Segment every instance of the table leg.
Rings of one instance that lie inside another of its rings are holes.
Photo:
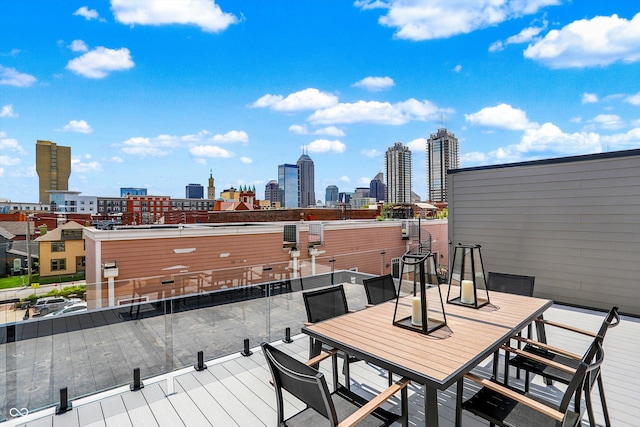
[[[456,427],[462,427],[462,403],[464,387],[464,378],[459,379],[457,384],[456,401],[455,424]]]
[[[438,406],[437,395],[438,389],[431,387],[425,385],[425,426],[433,427],[437,427],[439,425],[438,412]]]

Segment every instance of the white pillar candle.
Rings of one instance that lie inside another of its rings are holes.
[[[414,296],[412,299],[412,316],[411,321],[412,325],[418,326],[422,326],[422,317],[421,304],[421,300],[420,296]],[[427,306],[425,303],[425,314],[427,311]]]
[[[461,285],[461,302],[465,304],[475,304],[475,299],[473,281],[469,280],[462,280]]]

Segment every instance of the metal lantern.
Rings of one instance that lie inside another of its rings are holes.
[[[450,273],[447,297],[447,303],[456,304],[475,308],[479,308],[490,303],[489,297],[480,248],[480,244],[466,244],[458,243],[455,248],[453,259],[452,268]]]
[[[446,318],[441,291],[438,285],[436,267],[433,253],[424,250],[421,245],[416,248],[405,253],[401,258],[400,283],[396,300],[393,321],[393,325],[425,334],[430,333],[446,325]]]

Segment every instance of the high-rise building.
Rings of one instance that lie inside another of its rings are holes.
[[[210,169],[210,176],[208,180],[207,195],[207,199],[215,199],[215,190],[214,179],[212,175],[212,171]]]
[[[278,177],[279,199],[281,207],[288,208],[294,208],[299,207],[298,201],[299,195],[298,186],[299,182],[298,175],[298,166],[291,164],[278,165]]]
[[[386,202],[393,204],[411,204],[412,179],[412,161],[411,152],[408,147],[403,146],[401,142],[396,142],[393,147],[389,147],[385,154],[386,182]]]
[[[336,206],[338,202],[338,187],[334,185],[330,185],[326,187],[325,198],[325,205],[330,207],[331,206]]]
[[[386,201],[386,187],[384,183],[384,176],[382,172],[380,172],[370,181],[369,191],[370,197],[375,199],[378,202],[382,201]]]
[[[300,157],[297,162],[299,181],[299,206],[304,208],[316,205],[315,192],[314,167],[314,163],[307,153],[303,153]]]
[[[51,141],[41,140],[37,140],[36,145],[36,170],[39,177],[39,200],[41,204],[50,204],[50,199],[49,190],[68,190],[68,181],[71,171],[71,147],[59,146]]]
[[[185,198],[190,199],[203,199],[204,197],[204,187],[200,184],[193,184],[189,183],[185,188]]]
[[[275,203],[279,201],[279,188],[277,180],[270,180],[265,187],[265,200],[269,201],[271,207],[275,207]]]
[[[427,169],[427,177],[428,199],[432,202],[447,202],[447,196],[446,179],[448,170],[459,168],[459,160],[458,151],[459,145],[458,140],[453,133],[448,132],[446,128],[440,128],[436,133],[432,133],[427,142],[426,152],[427,160],[426,171]]]

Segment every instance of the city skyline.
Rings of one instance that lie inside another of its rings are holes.
[[[246,185],[262,188],[277,176],[278,166],[299,156],[304,146],[315,162],[315,194],[322,195],[330,184],[349,191],[369,183],[384,167],[384,150],[398,141],[409,147],[413,155],[413,190],[426,200],[426,139],[439,128],[446,128],[460,140],[460,167],[469,167],[635,148],[640,144],[640,6],[632,2],[591,2],[587,4],[558,0],[452,2],[443,0],[415,1],[410,8],[403,1],[305,2],[276,3],[202,0],[187,8],[182,0],[152,4],[149,0],[116,0],[97,2],[38,2],[7,0],[0,2],[0,16],[7,17],[0,27],[0,198],[23,202],[38,201],[38,178],[35,166],[35,142],[46,139],[71,148],[72,160],[69,190],[96,196],[118,196],[120,187],[149,188],[149,193],[179,197],[188,183],[206,184],[211,170],[219,188]]]

